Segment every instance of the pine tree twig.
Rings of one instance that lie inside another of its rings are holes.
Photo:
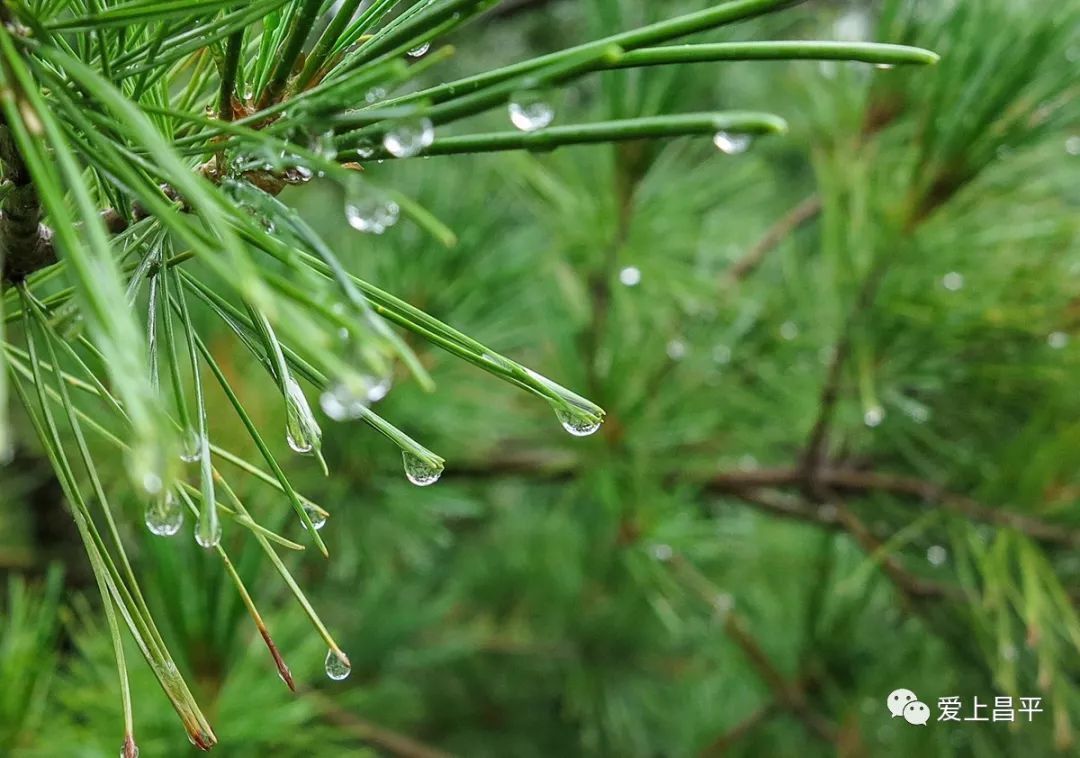
[[[774,701],[759,708],[725,732],[717,737],[700,752],[699,758],[715,758],[723,755],[754,730],[774,715],[778,710],[778,704]]]
[[[791,713],[803,723],[811,734],[827,742],[835,742],[837,737],[837,726],[823,715],[812,708],[803,690],[799,685],[789,682],[773,664],[736,613],[730,613],[725,623],[725,631],[744,653],[760,677],[771,690],[780,706]]]
[[[34,271],[56,261],[51,230],[41,223],[42,210],[37,191],[8,127],[0,124],[0,158],[4,165],[4,180],[10,182],[12,186],[0,205],[0,246],[3,250],[0,282],[18,282]]]
[[[771,226],[760,240],[724,273],[728,281],[735,282],[744,280],[760,266],[768,254],[793,233],[820,214],[822,206],[820,197],[812,194],[787,212]]]
[[[342,707],[333,699],[315,690],[302,690],[304,696],[317,702],[329,720],[346,730],[359,739],[372,744],[389,754],[403,758],[453,758],[451,754],[425,744],[411,737],[378,725],[357,716]]]
[[[829,427],[839,398],[844,368],[848,359],[855,330],[872,306],[887,267],[886,258],[880,257],[862,283],[833,351],[820,396],[818,415],[809,435],[801,463],[804,481],[810,492],[814,488],[816,471],[824,464],[827,453]]]
[[[836,514],[837,520],[866,553],[877,561],[886,575],[900,591],[906,606],[914,611],[915,602],[921,599],[944,597],[954,600],[960,599],[961,593],[953,587],[923,579],[906,570],[900,561],[888,552],[882,550],[883,544],[847,506],[839,502],[830,502],[825,507],[831,508]]]
[[[953,492],[932,482],[915,477],[838,467],[822,467],[815,472],[815,479],[821,486],[842,492],[862,493],[879,492],[908,497],[939,506],[946,511],[971,520],[1016,530],[1038,541],[1074,547],[1080,546],[1080,530],[1064,525],[1055,524],[998,507],[987,506],[965,495]],[[740,495],[763,488],[805,487],[805,472],[797,468],[777,468],[748,471],[722,472],[711,477],[707,484],[710,489]],[[799,508],[790,504],[772,503],[769,507],[780,514],[802,518],[805,514]],[[833,520],[825,520],[825,525],[833,525]]]

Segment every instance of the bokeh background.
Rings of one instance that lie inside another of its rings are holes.
[[[886,70],[850,63],[736,63],[602,74],[552,96],[560,121],[725,108],[775,111],[792,130],[730,157],[704,139],[367,165],[368,174],[418,200],[459,234],[448,249],[405,220],[382,236],[360,235],[346,225],[337,189],[317,182],[285,193],[358,274],[604,406],[608,422],[591,438],[567,436],[544,404],[424,344],[413,344],[439,385],[428,395],[401,373],[378,411],[449,461],[441,482],[421,490],[404,480],[399,451],[366,425],[323,420],[328,478],[308,459],[290,458],[292,482],[332,514],[322,532],[332,556],[290,555],[289,565],[354,663],[350,679],[331,683],[322,672],[325,648],[244,533],[224,536],[302,690],[295,697],[283,686],[227,577],[184,531],[175,540],[150,537],[141,526],[141,503],[129,501],[131,544],[148,596],[229,756],[445,756],[1075,755],[1080,724],[1080,334],[1080,3],[1025,0],[891,0],[861,3],[819,2],[710,35],[708,39],[825,38],[915,43],[943,54],[934,69]],[[26,425],[15,461],[0,470],[0,571],[7,576],[0,623],[0,755],[115,756],[121,723],[112,651],[77,534]],[[458,54],[433,73],[448,78],[703,6],[704,2],[510,1],[452,40]],[[1011,723],[944,722],[915,727],[888,715],[885,696],[902,686],[929,702],[960,695],[969,716],[973,698],[1042,697],[1043,713]],[[188,754],[182,730],[157,684],[132,651],[137,737],[145,757]],[[280,394],[223,332],[211,344],[258,424],[286,455]],[[255,484],[241,493],[261,523],[294,536],[303,532],[283,498]],[[211,395],[216,443],[253,454],[222,397]],[[504,127],[502,113],[468,125]]]

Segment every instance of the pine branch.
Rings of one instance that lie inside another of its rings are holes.
[[[301,690],[305,696],[310,697],[318,703],[330,721],[344,728],[358,739],[369,743],[390,754],[402,758],[452,758],[451,754],[423,743],[410,736],[402,734],[359,717],[342,707],[334,700],[315,690]]]
[[[0,245],[3,249],[0,259],[0,283],[18,283],[31,273],[56,261],[56,256],[52,241],[52,231],[41,223],[42,209],[37,190],[16,145],[10,130],[6,125],[0,125],[0,158],[4,166],[3,181],[11,183],[11,188],[0,203]]]
[[[834,490],[860,494],[879,492],[910,497],[928,504],[934,504],[953,514],[973,521],[1016,530],[1038,541],[1072,547],[1080,547],[1080,529],[1048,522],[998,507],[987,506],[965,495],[953,492],[932,482],[917,478],[872,471],[825,466],[815,471],[814,478],[820,485]],[[797,467],[724,472],[713,476],[708,483],[710,489],[726,492],[735,492],[764,487],[805,487],[805,473]]]
[[[822,206],[820,196],[811,195],[794,207],[778,220],[752,248],[723,274],[730,281],[740,281],[746,278],[760,266],[768,254],[798,229],[820,215]]]
[[[776,702],[771,702],[757,709],[744,719],[722,734],[717,737],[699,753],[699,758],[716,758],[727,754],[733,747],[761,725],[769,720],[779,709]]]

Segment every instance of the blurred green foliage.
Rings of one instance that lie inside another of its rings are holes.
[[[350,680],[329,684],[321,674],[324,649],[249,544],[225,538],[303,692],[295,698],[275,679],[273,666],[223,571],[191,542],[131,534],[153,607],[217,727],[224,755],[684,756],[689,755],[1045,755],[1075,751],[1080,705],[1080,543],[1079,246],[1080,2],[890,0],[883,3],[820,3],[709,36],[714,39],[850,37],[922,45],[943,55],[936,69],[906,72],[845,63],[716,64],[601,74],[560,94],[557,112],[603,119],[714,107],[768,108],[789,120],[792,132],[727,157],[705,139],[368,165],[369,174],[419,201],[458,233],[458,245],[445,250],[407,221],[380,237],[358,235],[344,224],[336,189],[316,183],[286,194],[357,274],[599,403],[609,414],[601,432],[586,440],[566,436],[546,409],[459,361],[414,343],[441,391],[432,396],[402,377],[379,409],[449,460],[439,485],[417,490],[401,477],[399,453],[364,425],[327,425],[324,446],[330,477],[299,461],[289,466],[298,488],[331,512],[323,534],[334,560],[305,556],[290,562],[354,664]],[[53,575],[33,588],[12,579],[0,631],[0,753],[23,756],[114,756],[119,703],[109,639],[99,614]],[[597,1],[552,3],[474,26],[449,65],[465,71],[655,19],[698,4]],[[888,716],[885,696],[905,686],[935,706],[938,697],[1042,696],[1045,710],[1028,723],[935,723],[920,729]],[[145,669],[132,666],[138,739],[144,756],[178,755],[176,720]],[[211,344],[260,423],[279,424],[277,404],[223,334]],[[270,527],[302,534],[283,499],[252,486],[248,508]],[[3,509],[4,551],[32,548],[31,514]],[[24,499],[14,475],[4,480],[4,504]],[[225,426],[220,444],[244,451],[245,439]],[[822,445],[806,453],[820,423]],[[213,394],[216,419],[229,409]]]

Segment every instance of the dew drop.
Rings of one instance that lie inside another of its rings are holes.
[[[192,428],[188,428],[183,432],[182,439],[182,445],[180,457],[183,462],[190,463],[200,460],[201,452],[201,440],[200,436],[196,430]]]
[[[629,266],[622,269],[619,274],[620,283],[628,287],[636,287],[640,282],[642,277],[640,269],[634,266]]]
[[[159,445],[143,442],[135,445],[128,455],[127,462],[129,473],[134,484],[142,490],[145,495],[156,496],[160,494],[164,488],[165,482],[165,476],[163,468],[160,464],[162,452]]]
[[[780,326],[779,333],[782,338],[787,341],[791,341],[797,338],[799,334],[799,326],[792,321],[786,321]]]
[[[946,548],[940,545],[932,545],[927,550],[926,556],[929,563],[935,567],[940,567],[946,562],[948,555]]]
[[[877,63],[873,66],[879,70],[891,70],[895,68],[895,64],[885,63]]]
[[[339,382],[326,389],[320,397],[320,406],[325,414],[333,420],[341,422],[357,418],[361,415],[362,411],[357,408],[355,396],[344,383]]]
[[[716,613],[722,616],[726,615],[735,607],[735,599],[730,593],[720,592],[714,595],[712,599],[712,605]]]
[[[1065,150],[1068,155],[1073,156],[1080,156],[1080,135],[1074,135],[1067,138],[1065,142]]]
[[[720,365],[725,365],[731,362],[732,354],[732,350],[727,344],[717,344],[713,349],[712,356],[714,362]]]
[[[386,97],[386,90],[381,87],[374,87],[365,94],[365,103],[372,104]]]
[[[748,149],[752,140],[751,135],[734,133],[726,131],[718,131],[714,136],[713,141],[717,148],[722,152],[728,155],[735,155],[743,153]]]
[[[290,447],[296,452],[302,454],[311,454],[319,445],[321,438],[321,430],[312,413],[305,396],[298,383],[290,375],[286,381],[287,441]]]
[[[404,469],[407,479],[416,486],[429,486],[439,480],[443,470],[443,464],[436,462],[430,462],[410,452],[402,451]]]
[[[551,102],[550,94],[541,90],[525,90],[516,93],[512,96],[508,108],[509,116],[513,125],[521,131],[530,132],[538,130],[547,126],[554,120],[555,110]]]
[[[337,155],[337,146],[335,140],[335,133],[331,130],[321,134],[314,138],[311,145],[312,151],[328,161],[333,161]]]
[[[573,436],[582,437],[592,435],[601,427],[601,420],[581,411],[570,411],[563,408],[555,408],[555,414],[564,429]]]
[[[361,232],[376,234],[381,234],[398,221],[400,214],[400,207],[393,201],[375,196],[352,198],[345,204],[345,214],[349,225]]]
[[[414,48],[413,48],[408,51],[408,55],[414,58],[418,58],[423,56],[430,50],[431,44],[430,42],[426,42]]]
[[[867,409],[864,414],[864,424],[872,429],[880,425],[883,421],[885,417],[885,410],[880,406],[876,405]]]
[[[304,509],[311,521],[312,525],[317,531],[322,529],[325,525],[327,521],[327,515],[322,511],[310,504],[304,504]],[[302,524],[306,530],[307,524]]]
[[[431,145],[434,140],[434,128],[432,122],[426,118],[404,119],[393,125],[383,138],[383,145],[390,154],[398,158],[406,158],[416,156],[425,148]]]
[[[666,353],[671,360],[676,361],[680,361],[685,358],[688,352],[688,348],[685,342],[681,339],[676,338],[669,341],[666,346]]]
[[[356,154],[359,159],[364,160],[371,158],[375,153],[376,147],[369,139],[364,139],[357,143],[355,147]]]
[[[197,544],[206,549],[217,547],[220,542],[222,534],[222,527],[215,508],[204,508],[197,522],[195,532],[195,540]]]
[[[283,179],[290,184],[303,184],[308,182],[313,178],[314,173],[310,168],[300,165],[295,165],[287,168],[283,173]]]
[[[650,549],[650,553],[654,559],[663,562],[669,561],[673,556],[673,550],[670,545],[661,543],[652,545]]]
[[[338,681],[346,679],[351,674],[351,665],[344,653],[337,653],[333,650],[329,650],[325,659],[325,670],[328,677],[333,680]]]
[[[1047,342],[1050,347],[1054,349],[1062,349],[1066,347],[1069,341],[1069,337],[1067,333],[1060,331],[1056,331],[1049,334],[1047,338]]]
[[[942,279],[942,284],[946,290],[953,292],[958,291],[964,287],[964,277],[961,273],[953,271],[944,275]]]
[[[167,491],[162,495],[149,501],[146,506],[144,517],[146,526],[151,533],[158,536],[173,536],[179,531],[183,523],[184,517],[183,510],[171,492]]]

